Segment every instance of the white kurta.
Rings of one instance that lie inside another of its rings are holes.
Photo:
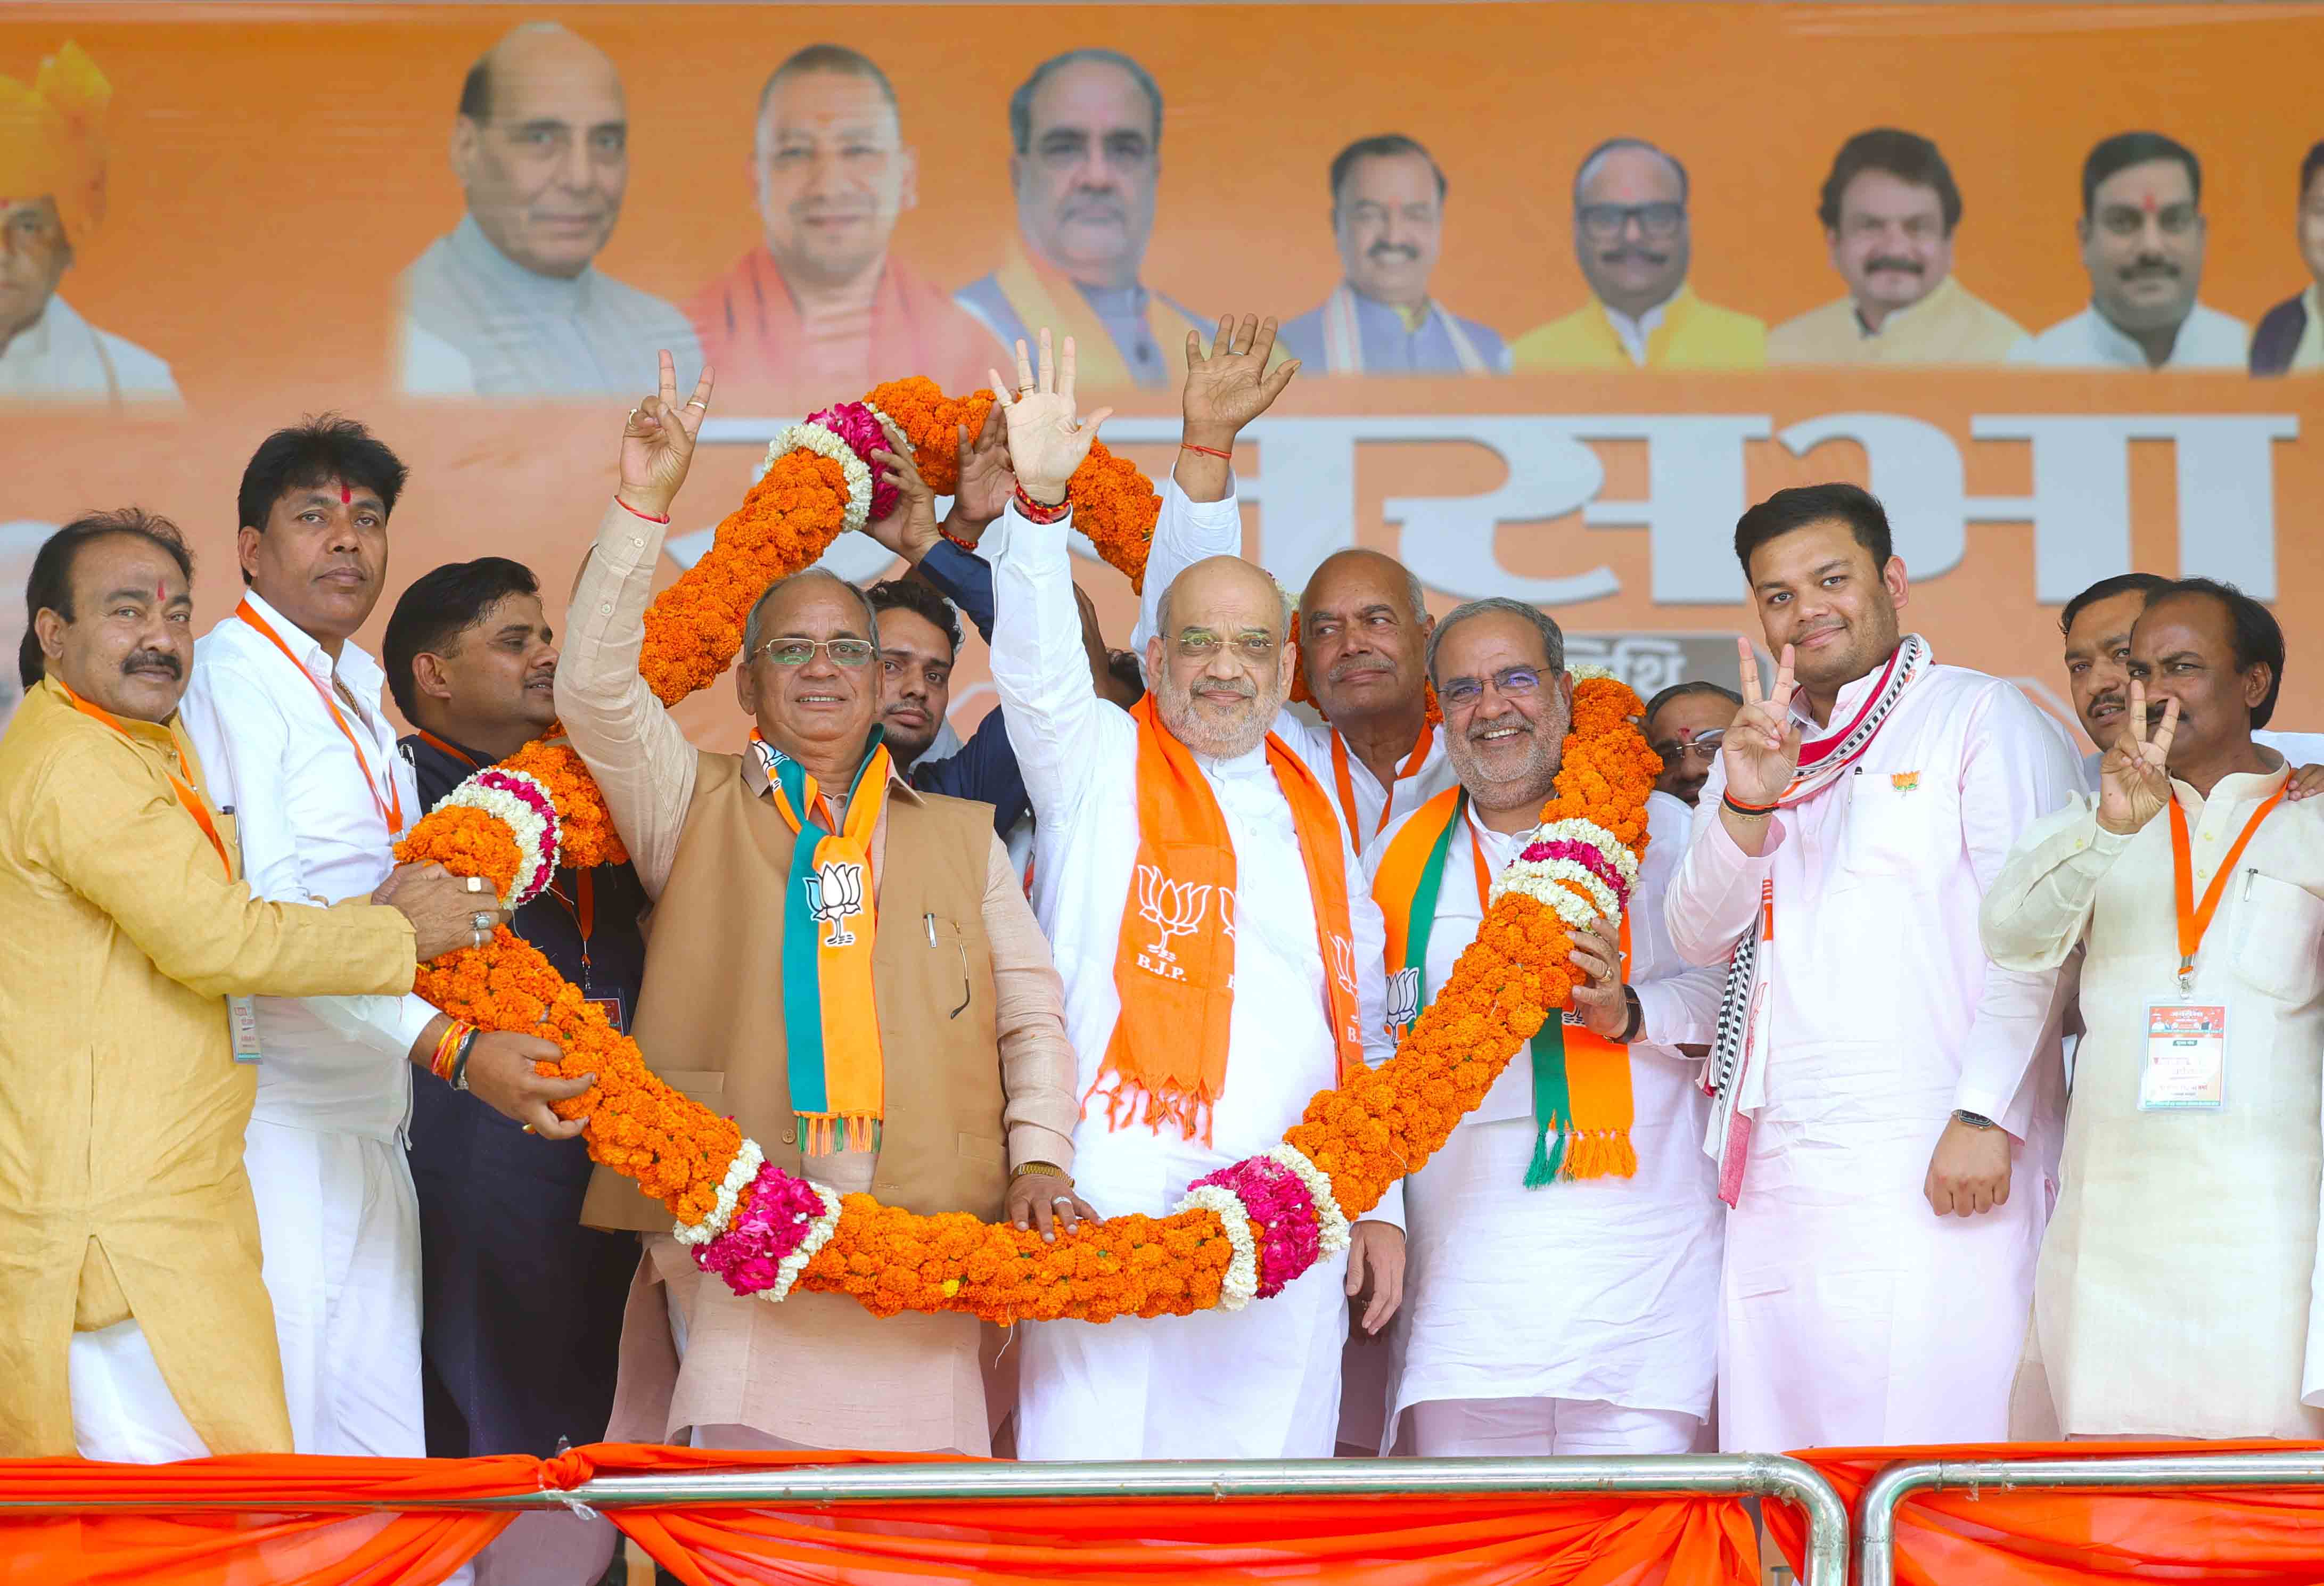
[[[38,398],[44,401],[105,402],[118,406],[137,404],[150,411],[154,404],[175,405],[180,397],[166,362],[124,338],[94,327],[60,296],[51,295],[40,316],[0,347],[0,400]]]
[[[1159,601],[1175,577],[1194,563],[1218,555],[1240,555],[1242,533],[1239,503],[1231,491],[1221,502],[1193,503],[1172,477],[1161,484],[1162,504],[1148,559],[1138,624],[1132,638],[1132,650],[1142,658],[1157,626]],[[1404,763],[1392,788],[1385,787],[1360,757],[1346,753],[1356,824],[1351,841],[1360,853],[1387,827],[1454,785],[1458,778],[1444,750],[1444,733],[1441,726],[1431,733],[1428,748],[1417,765]],[[1333,752],[1337,733],[1308,709],[1286,707],[1276,719],[1274,733],[1311,769],[1347,820],[1337,784]]]
[[[1701,1061],[1674,1049],[1711,1041],[1724,977],[1719,967],[1692,967],[1677,955],[1662,917],[1664,896],[1683,856],[1691,811],[1676,798],[1656,792],[1647,801],[1651,837],[1632,898],[1630,976],[1643,1011],[1641,1038],[1630,1047],[1637,1176],[1524,1187],[1535,1140],[1530,1053],[1519,1052],[1441,1151],[1406,1182],[1408,1243],[1406,1318],[1397,1324],[1400,1361],[1381,1452],[1396,1449],[1399,1418],[1418,1404],[1442,1400],[1567,1399],[1708,1417],[1712,1394],[1722,1219],[1715,1166],[1700,1149],[1709,1106],[1700,1085]],[[1488,832],[1471,819],[1449,851],[1428,949],[1427,985],[1442,986],[1482,920],[1471,844],[1481,840],[1489,870],[1497,874],[1517,855],[1523,837]],[[1367,850],[1367,871],[1376,871],[1390,838]]]
[[[273,1302],[296,1450],[300,1452],[424,1457],[420,1356],[420,1284],[417,1203],[402,1143],[410,1107],[410,1048],[438,1011],[417,996],[255,1000],[262,1056],[244,1157],[257,1206],[266,1284]],[[349,642],[337,659],[253,592],[245,596],[299,658],[306,675],[255,630],[231,615],[200,640],[181,717],[201,756],[217,802],[234,810],[252,890],[275,901],[334,901],[370,893],[392,868],[392,840],[352,748],[309,678],[329,689],[337,674],[357,703],[338,700],[384,801],[392,778],[407,826],[420,815],[416,788],[381,700],[385,678],[374,659]]]
[[[1720,1311],[1720,1442],[1726,1450],[1999,1440],[2031,1300],[2034,1259],[2046,1219],[2062,1101],[2054,972],[2009,972],[1988,965],[1978,938],[1978,910],[2020,831],[2070,798],[2080,773],[2063,733],[2009,683],[1932,661],[1854,767],[1817,796],[1775,816],[1763,855],[1743,855],[1719,819],[1725,766],[1713,767],[1666,909],[1674,945],[1693,963],[1719,963],[1757,919],[1764,878],[1775,884],[1775,954],[1766,1103],[1757,1114],[1738,1203],[1728,1220]],[[1923,1193],[1930,1157],[1955,1108],[1997,1119],[2014,1137],[2011,1196],[2004,1206],[1978,1218],[1938,1217]],[[1841,689],[1832,721],[1852,719],[1878,674]]]
[[[2027,970],[2057,966],[2081,944],[2082,1038],[2067,1129],[2061,1197],[2039,1259],[2032,1341],[2015,1436],[2323,1437],[2324,1394],[2324,1333],[2310,1298],[2315,1283],[2324,1096],[2324,807],[2307,802],[2274,809],[2239,858],[2197,955],[2190,993],[2180,993],[2171,821],[2161,814],[2129,838],[2103,830],[2087,794],[2027,832],[1985,902],[1983,939],[1997,963]],[[2141,1111],[2139,1101],[2149,1001],[2224,1002],[2227,1010],[2224,1104],[2216,1110]],[[2189,821],[2191,887],[2200,899],[2258,804],[2285,782],[2283,769],[2222,778],[2208,800],[2173,782]]]
[[[1340,1351],[1347,1326],[1343,1256],[1314,1268],[1277,1296],[1234,1314],[1026,1324],[1019,1413],[1019,1453],[1031,1459],[1271,1458],[1330,1456],[1338,1409]],[[984,538],[996,581],[991,670],[1037,816],[1034,907],[1055,948],[1084,1096],[1093,1087],[1120,1011],[1115,955],[1138,849],[1137,732],[1128,715],[1097,697],[1083,658],[1064,525],[1033,526],[1011,511]],[[1086,1106],[1074,1139],[1079,1189],[1102,1213],[1167,1213],[1194,1178],[1276,1145],[1314,1093],[1337,1083],[1312,899],[1290,812],[1261,748],[1229,762],[1195,757],[1222,811],[1236,855],[1235,975],[1227,1077],[1208,1143],[1136,1126],[1110,1130],[1102,1108]],[[1345,843],[1361,1028],[1384,1058],[1384,927]],[[1372,1218],[1401,1222],[1401,1197],[1394,1191]]]
[[[2053,367],[2151,369],[2144,346],[2108,320],[2093,306],[2019,342],[2008,354],[2008,362]],[[2246,368],[2251,329],[2240,320],[2196,302],[2180,327],[2170,355],[2159,368]]]

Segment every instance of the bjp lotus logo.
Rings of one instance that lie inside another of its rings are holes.
[[[1139,864],[1136,874],[1136,890],[1140,919],[1156,930],[1158,937],[1149,951],[1161,964],[1176,964],[1176,955],[1168,949],[1173,937],[1192,935],[1200,928],[1208,912],[1212,886],[1167,880],[1155,865]],[[1183,972],[1164,971],[1154,964],[1146,966],[1178,978]]]
[[[815,872],[802,879],[809,898],[812,918],[818,924],[829,924],[833,929],[821,945],[827,947],[842,948],[854,945],[858,938],[846,929],[845,921],[863,913],[863,867],[859,863],[832,860],[818,866]]]
[[[1333,973],[1339,989],[1345,994],[1351,997],[1357,994],[1358,988],[1354,975],[1354,951],[1352,943],[1348,937],[1334,934],[1328,937]]]
[[[1901,793],[1909,793],[1918,789],[1921,773],[1916,770],[1892,774],[1890,778],[1893,788]]]
[[[1420,1008],[1421,973],[1417,965],[1399,970],[1388,977],[1387,984],[1386,1028],[1393,1037],[1416,1019]]]

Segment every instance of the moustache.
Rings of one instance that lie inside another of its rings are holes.
[[[1376,260],[1399,258],[1408,261],[1416,261],[1418,257],[1417,248],[1405,244],[1395,244],[1383,243],[1376,244],[1368,251],[1368,257]]]
[[[1109,197],[1092,196],[1069,199],[1062,208],[1062,217],[1070,220],[1104,219],[1120,221],[1125,216],[1120,201]]]
[[[1480,742],[1487,734],[1512,731],[1518,735],[1536,735],[1536,730],[1533,724],[1514,714],[1488,722],[1473,724],[1465,735],[1471,743]]]
[[[2154,277],[2178,278],[2182,272],[2176,264],[2161,258],[2144,258],[2125,268],[2119,272],[2122,280],[2129,281]]]
[[[1891,271],[1908,273],[1917,276],[1924,273],[1923,266],[1918,262],[1906,258],[1889,256],[1877,256],[1867,262],[1867,272]]]
[[[177,656],[168,651],[148,649],[134,652],[124,660],[121,670],[124,676],[150,669],[163,670],[174,680],[183,678],[183,664]]]
[[[1351,659],[1336,664],[1328,670],[1327,677],[1330,681],[1338,682],[1355,676],[1390,673],[1395,670],[1393,663],[1384,660],[1359,660]]]
[[[1667,263],[1669,255],[1637,245],[1623,245],[1601,253],[1599,256],[1602,263],[1609,265],[1621,263],[1638,262],[1658,266]]]
[[[1241,700],[1256,698],[1257,688],[1246,679],[1237,679],[1231,682],[1214,679],[1204,679],[1190,691],[1194,695],[1211,696],[1225,694]]]

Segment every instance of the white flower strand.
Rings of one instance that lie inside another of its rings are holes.
[[[784,428],[775,438],[753,479],[754,484],[767,473],[780,456],[795,449],[808,449],[841,465],[848,493],[843,521],[843,531],[862,530],[868,521],[873,484],[869,468],[844,440],[820,425],[797,424]]]
[[[1351,1240],[1349,1222],[1331,1192],[1329,1179],[1296,1148],[1286,1143],[1276,1146],[1263,1155],[1286,1168],[1304,1184],[1314,1206],[1320,1237],[1320,1258],[1328,1259],[1346,1250]]]
[[[1250,1231],[1250,1213],[1240,1196],[1225,1185],[1213,1184],[1191,1188],[1171,1214],[1192,1210],[1209,1210],[1219,1217],[1234,1252],[1223,1278],[1218,1309],[1237,1312],[1256,1296],[1259,1286],[1259,1265],[1256,1241]]]
[[[511,791],[481,783],[473,778],[457,786],[441,803],[474,808],[503,823],[511,830],[520,858],[518,871],[498,895],[499,908],[512,911],[539,894],[528,886],[536,875],[554,874],[557,835],[537,808]]]
[[[1609,830],[1587,819],[1571,817],[1545,824],[1526,834],[1518,852],[1538,844],[1551,842],[1578,843],[1594,848],[1609,862],[1627,885],[1635,885],[1639,863],[1634,853]]]
[[[835,1235],[842,1215],[841,1197],[836,1192],[813,1180],[805,1180],[816,1193],[823,1207],[823,1213],[810,1220],[807,1234],[799,1245],[779,1263],[776,1281],[770,1287],[758,1292],[756,1297],[768,1303],[779,1303],[786,1298],[805,1268]]]
[[[1621,912],[1618,899],[1603,881],[1579,862],[1563,859],[1543,862],[1517,862],[1505,870],[1491,889],[1491,901],[1497,902],[1511,892],[1521,894],[1553,909],[1570,927],[1579,927],[1594,924],[1602,917],[1610,926],[1618,925]],[[1560,882],[1572,881],[1590,896],[1586,899]]]
[[[698,1223],[677,1225],[673,1235],[681,1244],[691,1246],[706,1245],[724,1232],[733,1217],[741,1190],[754,1180],[765,1160],[758,1144],[745,1137],[717,1193],[716,1203],[712,1213]]]

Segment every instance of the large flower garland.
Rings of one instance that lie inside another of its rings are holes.
[[[1576,686],[1573,725],[1541,833],[1503,879],[1474,942],[1388,1062],[1316,1097],[1280,1146],[1199,1179],[1173,1214],[1088,1222],[1055,1240],[963,1213],[917,1215],[779,1170],[733,1123],[670,1089],[647,1067],[636,1045],[512,931],[423,966],[415,990],[446,1012],[485,1028],[549,1034],[564,1054],[543,1072],[596,1075],[591,1089],[558,1110],[589,1120],[583,1134],[593,1158],[631,1177],[669,1209],[696,1262],[738,1292],[778,1301],[794,1289],[852,1295],[872,1314],[958,1310],[999,1322],[1194,1313],[1269,1296],[1348,1243],[1350,1223],[1372,1209],[1393,1181],[1424,1164],[1554,1009],[1571,1004],[1569,922],[1619,909],[1646,839],[1645,801],[1661,766],[1632,725],[1638,697],[1618,681],[1591,678]],[[948,400],[927,379],[896,382],[784,432],[740,509],[719,525],[712,551],[654,601],[640,669],[659,698],[671,703],[715,678],[733,659],[748,609],[767,585],[810,563],[844,530],[878,509],[869,457],[883,415],[903,430],[927,484],[943,493],[957,484],[956,425],[980,429],[991,393]],[[529,897],[558,862],[586,868],[625,857],[601,797],[569,746],[538,742],[475,778],[423,818],[399,849],[400,857],[491,878],[504,901]],[[1137,468],[1095,446],[1069,486],[1076,526],[1135,582],[1141,575],[1159,503]]]

